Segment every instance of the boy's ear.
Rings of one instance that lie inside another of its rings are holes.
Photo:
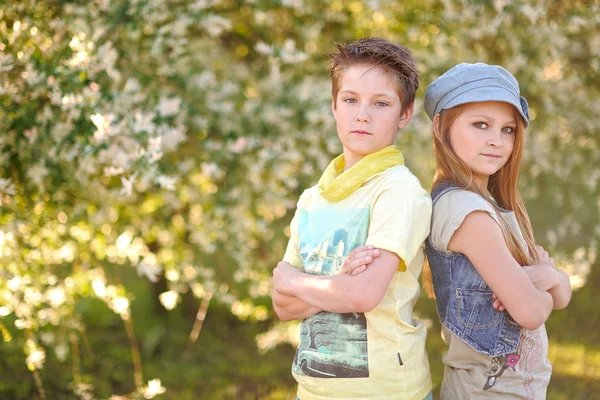
[[[408,125],[408,124],[412,119],[414,115],[414,102],[404,109],[401,115],[399,125],[399,129],[402,129]]]
[[[336,114],[336,102],[335,98],[332,97],[331,108],[332,112],[335,117]]]
[[[435,115],[433,119],[433,129],[435,137],[440,141],[442,141],[441,134],[440,119],[440,115],[439,113]]]

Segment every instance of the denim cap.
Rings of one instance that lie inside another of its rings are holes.
[[[497,101],[509,103],[514,106],[525,120],[525,127],[529,126],[529,116],[527,100],[521,96],[518,82],[512,74],[501,66],[478,63],[473,64],[467,63],[462,63],[453,67],[430,84],[425,95],[425,111],[431,120],[443,110],[464,104],[474,102]]]

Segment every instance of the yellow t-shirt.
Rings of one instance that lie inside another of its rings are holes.
[[[428,360],[425,349],[426,327],[412,316],[413,306],[421,289],[418,280],[424,261],[423,242],[429,233],[431,213],[431,199],[418,180],[404,165],[396,165],[374,175],[350,195],[337,202],[330,202],[321,196],[316,186],[306,190],[299,199],[297,210],[291,224],[291,234],[284,260],[310,274],[321,275],[333,275],[339,272],[344,259],[355,246],[370,245],[396,253],[403,261],[394,275],[380,304],[370,312],[341,314],[322,312],[302,321],[300,342],[292,367],[292,372],[299,385],[297,395],[301,400],[322,399],[394,399],[421,400],[430,392],[432,387]]]

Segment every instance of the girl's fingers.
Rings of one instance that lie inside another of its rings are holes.
[[[493,307],[499,311],[505,311],[505,308],[500,299],[499,299],[495,293],[493,293],[493,299],[494,299],[493,303]]]
[[[502,304],[500,300],[496,299],[493,304],[493,307],[499,311],[505,311],[505,306]]]

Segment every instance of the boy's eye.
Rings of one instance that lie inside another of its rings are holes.
[[[482,129],[486,129],[488,128],[488,124],[484,122],[475,122],[473,125],[478,128]]]
[[[378,107],[386,107],[390,105],[386,102],[382,101],[379,101],[375,103]]]

